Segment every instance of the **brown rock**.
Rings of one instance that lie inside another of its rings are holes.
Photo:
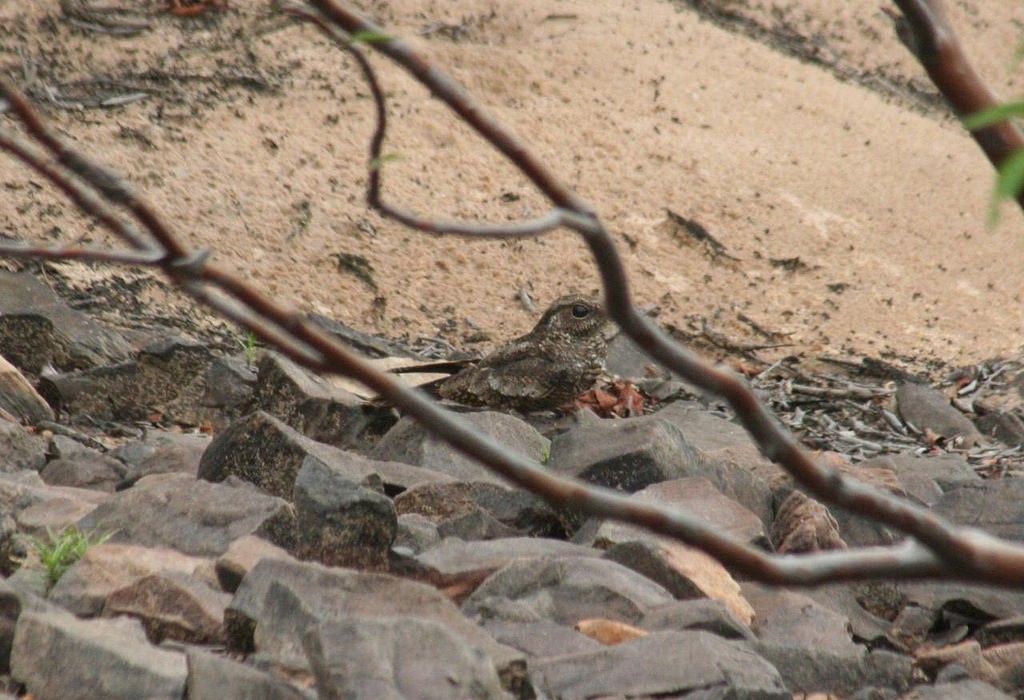
[[[124,588],[145,577],[162,572],[177,572],[189,575],[200,575],[209,570],[208,560],[191,556],[167,548],[151,548],[125,544],[107,544],[90,547],[78,562],[72,565],[50,592],[51,601],[79,615],[95,615],[100,613],[108,596],[115,591]]]
[[[156,645],[167,639],[196,644],[215,644],[224,642],[224,612],[231,599],[230,595],[213,589],[195,577],[179,572],[163,571],[143,577],[107,596],[103,611],[104,616],[128,615],[140,619],[150,641]]]
[[[793,491],[782,504],[771,529],[771,539],[775,546],[776,551],[780,554],[808,552],[833,549],[846,549],[847,545],[839,535],[838,524],[827,508],[817,501],[808,497],[799,491]]]

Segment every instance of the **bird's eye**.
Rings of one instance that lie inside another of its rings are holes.
[[[587,306],[583,304],[574,304],[571,310],[572,316],[577,319],[582,319],[587,317],[590,313],[591,309]]]

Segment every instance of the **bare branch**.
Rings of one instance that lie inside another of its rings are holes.
[[[894,20],[899,37],[927,71],[932,81],[947,100],[959,118],[997,106],[1001,102],[977,73],[969,61],[948,19],[948,15],[941,0],[894,0],[903,16],[890,13]],[[1024,135],[1008,120],[971,131],[971,135],[997,170],[1013,152],[1024,149]],[[1017,194],[1017,202],[1024,210],[1024,191]]]
[[[398,62],[532,180],[555,204],[577,212],[580,220],[566,224],[583,236],[595,259],[603,280],[609,316],[653,358],[698,386],[725,398],[767,457],[783,467],[816,496],[829,503],[874,519],[903,532],[913,534],[939,557],[954,566],[961,566],[966,555],[953,545],[956,530],[924,509],[850,481],[816,464],[760,404],[743,381],[730,372],[713,369],[673,341],[631,305],[627,274],[610,236],[591,208],[572,193],[520,140],[499,125],[468,94],[401,40],[387,35],[382,29],[332,0],[310,0],[324,15],[350,35],[362,33],[381,38],[370,43],[371,47]],[[378,127],[374,139],[382,138],[380,115],[383,110],[382,97],[377,97]],[[372,74],[372,69],[364,60],[363,71]],[[378,142],[370,153],[380,153]],[[389,211],[377,208],[386,217]],[[383,94],[377,86],[375,95]]]

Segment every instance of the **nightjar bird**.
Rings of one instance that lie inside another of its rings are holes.
[[[555,299],[530,332],[501,346],[475,364],[438,383],[436,390],[440,397],[466,405],[518,410],[524,412],[554,409],[570,403],[581,393],[592,386],[604,370],[608,336],[612,325],[599,301],[592,297],[578,294],[571,294]]]

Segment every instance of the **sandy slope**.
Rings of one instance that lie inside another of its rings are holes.
[[[657,304],[663,321],[693,331],[704,324],[741,342],[762,341],[739,317],[787,335],[785,352],[865,354],[961,363],[1016,351],[1024,344],[1021,214],[1007,208],[998,229],[985,229],[992,173],[976,147],[940,109],[914,95],[927,84],[873,3],[793,2],[718,3],[739,13],[723,25],[665,0],[397,0],[360,4],[445,67],[598,209],[618,240],[640,304]],[[597,279],[584,247],[568,232],[513,244],[429,238],[382,220],[363,205],[363,162],[372,104],[351,62],[308,27],[276,26],[266,3],[234,1],[228,14],[185,22],[149,5],[151,30],[131,39],[84,33],[60,21],[56,3],[37,1],[0,4],[0,69],[37,89],[95,76],[130,77],[159,91],[149,99],[116,109],[50,110],[50,115],[70,139],[127,174],[195,245],[203,245],[269,293],[367,330],[394,336],[442,336],[470,350],[487,347],[465,342],[478,327],[499,339],[528,328],[534,317],[516,298],[525,286],[541,306],[563,290],[597,288]],[[387,149],[402,158],[386,166],[388,198],[419,212],[502,221],[540,212],[544,205],[527,183],[400,72],[376,60],[389,94],[394,126]],[[973,56],[1007,97],[1022,90],[1010,60],[1024,24],[1024,5],[990,0],[957,4],[955,15]],[[35,185],[39,179],[0,159],[0,234],[75,238],[87,230],[70,208]],[[666,208],[703,226],[736,259],[714,258],[672,223]],[[339,253],[366,257],[376,289],[337,264]],[[252,90],[237,77],[262,78],[276,90]],[[147,83],[138,77],[147,69],[172,77]],[[792,56],[794,49],[817,58],[811,63]]]

